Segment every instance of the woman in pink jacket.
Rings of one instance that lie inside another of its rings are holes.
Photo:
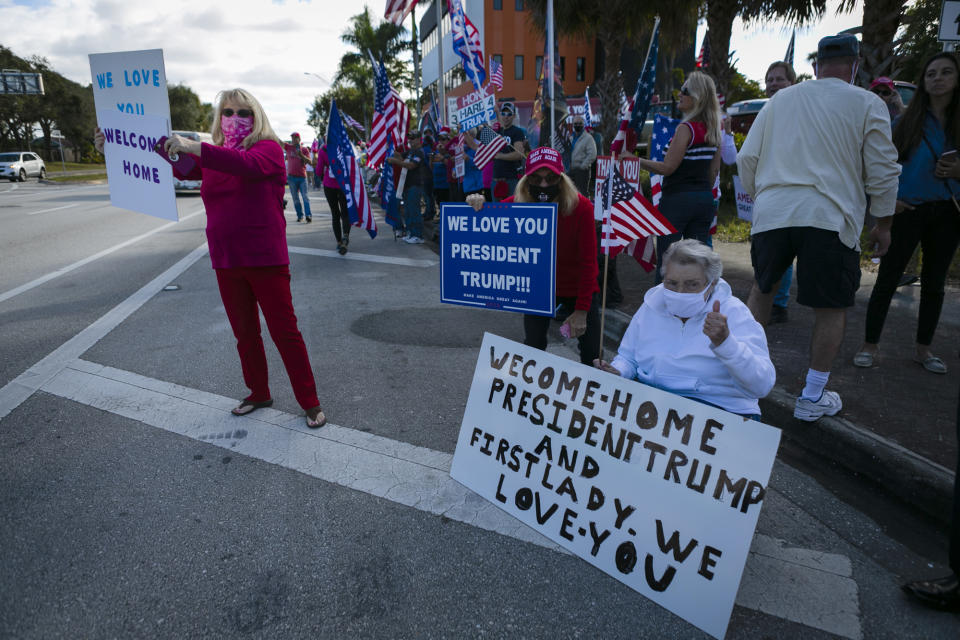
[[[307,427],[320,428],[327,422],[320,406],[308,354],[293,309],[283,203],[286,175],[283,150],[259,102],[244,89],[232,89],[219,93],[212,129],[213,145],[174,135],[164,145],[168,154],[191,154],[196,162],[195,168],[181,179],[202,179],[201,195],[206,211],[208,245],[222,300],[237,342],[244,380],[251,392],[231,413],[240,416],[273,404],[268,382],[267,362],[260,330],[258,307],[262,310],[270,334],[282,358],[298,402],[305,412]],[[102,149],[103,137],[98,129],[96,139],[98,148]]]

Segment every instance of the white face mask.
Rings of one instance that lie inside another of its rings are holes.
[[[703,310],[707,302],[706,292],[711,288],[709,284],[705,289],[698,293],[681,293],[670,290],[665,287],[663,289],[664,302],[669,313],[680,318],[690,318],[695,316]]]

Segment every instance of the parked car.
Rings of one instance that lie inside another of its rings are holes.
[[[44,161],[34,153],[29,151],[25,152],[6,152],[0,153],[0,177],[5,177],[11,181],[18,181],[23,182],[29,177],[37,177],[42,180],[46,174],[46,170]]]
[[[768,102],[769,98],[762,98],[760,99],[751,99],[737,102],[727,107],[727,112],[731,121],[731,133],[740,133],[746,135],[763,106]]]
[[[175,192],[185,193],[194,192],[199,192],[201,187],[201,180],[181,180],[174,176],[174,182]],[[205,132],[187,131],[173,131],[172,133],[197,141],[213,144],[213,140],[211,134]]]

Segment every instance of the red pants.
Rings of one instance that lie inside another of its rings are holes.
[[[267,362],[260,330],[258,307],[262,310],[270,335],[282,358],[298,402],[304,410],[319,406],[315,382],[304,341],[298,327],[292,303],[289,266],[284,265],[267,267],[247,267],[216,269],[217,281],[229,321],[236,339],[244,380],[251,392],[247,400],[263,401],[271,398],[268,382]]]

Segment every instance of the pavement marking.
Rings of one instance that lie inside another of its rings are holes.
[[[1,388],[0,389],[0,419],[4,418],[51,378],[61,371],[64,367],[90,348],[161,290],[167,284],[186,270],[207,253],[207,245],[204,243],[148,283],[76,335]]]
[[[73,203],[62,206],[49,209],[32,212],[27,214],[29,216],[45,213],[61,210],[77,206],[77,203]]]
[[[236,400],[87,361],[77,359],[67,363],[41,385],[40,390],[161,429],[300,472],[322,480],[566,554],[566,550],[450,478],[451,455],[334,424],[317,431],[306,428],[303,418],[272,409],[259,410],[254,416],[234,417],[229,412]],[[862,639],[857,583],[852,579],[852,564],[846,556],[790,547],[786,542],[758,533],[754,538],[735,604],[855,640]]]
[[[177,224],[199,215],[204,209],[185,215],[177,221],[172,221],[145,233],[103,250],[93,255],[58,269],[17,287],[0,294],[0,303],[5,301],[92,262],[99,259]]]
[[[59,195],[76,191],[85,190],[103,186],[104,185],[89,185],[89,186],[64,189],[53,187],[44,187],[44,191],[36,190],[10,197],[33,197],[51,195]],[[14,185],[11,191],[20,187],[19,185]]]
[[[8,193],[16,190],[19,188],[19,184],[13,184],[13,185],[8,188],[8,189],[1,191],[0,192],[1,193]]]
[[[378,263],[417,267],[431,267],[438,264],[438,260],[427,260],[376,255],[351,252],[342,256],[336,251],[332,250],[316,249],[307,247],[289,246],[288,251],[292,253],[350,260],[357,260]]]

